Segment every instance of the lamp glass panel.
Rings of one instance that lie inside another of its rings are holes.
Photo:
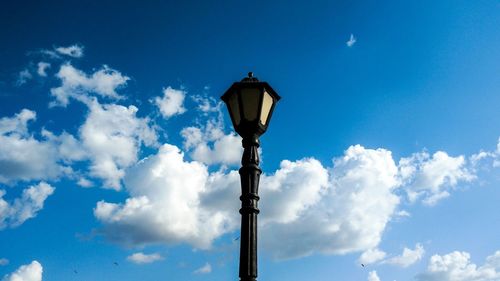
[[[238,126],[240,123],[241,119],[238,101],[238,97],[237,93],[235,93],[231,95],[228,101],[228,105],[232,116],[231,117],[236,126]]]
[[[263,97],[262,108],[260,117],[260,121],[262,125],[266,125],[268,117],[270,113],[273,103],[273,99],[270,94],[265,91]]]
[[[243,110],[243,118],[248,121],[252,121],[256,120],[259,112],[260,90],[255,88],[249,88],[245,89],[241,89],[241,99]]]

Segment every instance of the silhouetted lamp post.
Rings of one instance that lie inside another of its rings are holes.
[[[259,158],[258,151],[260,135],[266,132],[275,106],[280,97],[270,86],[268,83],[259,81],[251,72],[240,82],[235,82],[224,94],[221,98],[226,104],[228,108],[232,123],[236,132],[243,138],[242,143],[244,150],[242,160],[242,166],[239,171],[241,180],[241,184],[242,194],[240,198],[242,205],[240,212],[242,219],[241,223],[240,250],[240,259],[239,276],[241,281],[255,281],[257,276],[257,216],[259,212],[258,205],[258,189],[261,170],[259,166]]]

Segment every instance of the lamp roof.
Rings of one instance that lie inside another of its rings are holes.
[[[256,77],[253,76],[253,72],[249,72],[247,77],[243,78],[240,82],[236,82],[232,84],[232,85],[221,97],[221,99],[225,102],[227,102],[228,98],[233,94],[235,90],[238,90],[246,88],[263,88],[277,101],[281,99],[281,98],[273,88],[266,82],[259,81]]]

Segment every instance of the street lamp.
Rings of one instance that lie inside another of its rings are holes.
[[[257,216],[259,212],[258,203],[259,198],[258,193],[259,179],[262,172],[259,166],[259,157],[258,153],[259,141],[259,136],[263,134],[267,129],[275,106],[280,97],[271,87],[268,83],[259,81],[251,72],[240,82],[235,82],[224,94],[221,98],[227,105],[233,126],[236,132],[243,138],[242,143],[244,150],[242,158],[242,166],[239,171],[240,175],[242,194],[240,197],[242,204],[240,211],[242,218],[241,223],[239,276],[241,281],[255,281],[257,276]]]

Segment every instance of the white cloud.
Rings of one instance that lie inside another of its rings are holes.
[[[65,132],[57,136],[46,130],[41,131],[42,140],[38,140],[28,131],[28,122],[36,120],[36,112],[24,109],[13,117],[5,117],[0,119],[0,176],[0,182],[9,184],[20,180],[24,181],[35,180],[52,180],[57,179],[64,175],[75,176],[71,166],[75,161],[90,160],[90,175],[104,180],[105,186],[109,188],[120,189],[120,182],[124,174],[124,169],[136,163],[141,145],[155,146],[157,142],[157,136],[155,130],[149,126],[150,120],[146,118],[140,118],[136,116],[138,109],[134,106],[127,107],[114,104],[102,105],[94,99],[88,101],[89,113],[84,123],[79,130],[79,139]],[[79,176],[79,185],[86,187],[90,186],[91,182]]]
[[[284,160],[276,174],[262,176],[261,223],[262,246],[276,257],[285,258],[304,256],[315,252],[328,253],[343,253],[366,250],[376,247],[380,240],[381,235],[399,200],[392,192],[396,185],[397,168],[388,150],[369,150],[359,146],[349,148],[344,157],[337,159],[329,181],[329,172],[315,159],[305,159],[293,162]],[[178,148],[165,144],[157,154],[146,159],[130,169],[125,178],[125,187],[131,196],[123,205],[100,201],[93,212],[104,225],[104,232],[108,239],[126,244],[141,245],[151,243],[188,243],[197,248],[209,248],[213,240],[239,227],[239,176],[237,171],[208,173],[207,167],[198,162],[186,162]]]
[[[87,118],[79,130],[80,140],[65,132],[58,136],[46,130],[42,130],[41,134],[46,140],[37,140],[28,132],[28,122],[36,119],[36,112],[25,109],[13,117],[0,119],[0,168],[0,183],[8,183],[20,180],[41,180],[56,179],[60,176],[72,174],[72,170],[68,165],[75,161],[91,159],[90,175],[105,180],[106,187],[120,189],[120,181],[124,174],[123,170],[136,162],[141,144],[150,145],[156,145],[156,131],[149,126],[149,119],[136,117],[137,110],[135,106],[125,107],[118,104],[101,105],[95,99],[88,102],[89,111]],[[80,181],[79,184],[83,186],[89,186],[90,181]]]
[[[369,271],[368,280],[369,281],[380,281],[380,278],[378,276],[376,271],[371,271],[370,273]]]
[[[164,259],[161,255],[157,253],[149,254],[145,254],[141,252],[137,252],[139,253],[135,253],[127,257],[127,260],[137,264],[145,264],[152,263],[156,261],[159,261]]]
[[[440,200],[449,196],[449,191],[455,187],[461,181],[472,181],[475,177],[466,166],[466,162],[464,156],[453,157],[442,151],[438,151],[431,156],[425,152],[413,154],[411,157],[401,159],[399,163],[402,180],[406,183],[406,191],[410,202],[414,202],[423,196],[422,202],[427,205],[434,205]]]
[[[5,258],[0,258],[0,266],[4,266],[9,264],[9,260]]]
[[[163,97],[155,97],[154,102],[159,109],[161,113],[164,118],[169,118],[175,115],[183,114],[186,110],[183,105],[186,93],[185,91],[181,90],[177,90],[170,87],[165,88],[167,89],[163,89]]]
[[[411,215],[408,211],[402,210],[400,212],[399,210],[396,214],[397,217],[410,217]]]
[[[425,251],[422,245],[417,243],[414,250],[405,247],[402,254],[398,256],[393,257],[386,260],[385,263],[396,265],[402,267],[407,267],[413,264],[422,259],[423,255],[424,255]]]
[[[46,58],[53,59],[60,59],[61,57],[56,51],[52,50],[43,49],[38,51],[33,52],[29,52],[29,54],[38,54],[38,53],[46,57]]]
[[[37,73],[39,76],[46,77],[47,75],[46,71],[49,67],[50,69],[51,64],[46,62],[39,62],[37,65]]]
[[[149,119],[145,118],[140,118],[136,116],[138,109],[134,106],[127,107],[114,104],[109,104],[101,105],[95,99],[88,104],[90,110],[86,119],[80,130],[80,138],[83,146],[88,153],[91,160],[90,171],[90,175],[105,180],[105,187],[113,188],[118,190],[121,186],[120,182],[125,173],[124,169],[136,163],[141,144],[150,145],[156,145],[157,137],[155,130],[149,126]]]
[[[396,190],[415,173],[402,176],[402,172],[395,163],[390,151],[383,149],[369,149],[356,145],[349,148],[342,157],[335,158],[333,168],[326,168],[317,160],[310,158],[294,161],[284,160],[275,174],[262,174],[260,193],[260,246],[277,259],[296,258],[316,253],[331,254],[341,254],[366,251],[364,259],[380,260],[383,252],[375,250],[389,221],[397,216],[400,200]],[[227,233],[234,231],[239,227],[240,217],[238,213],[240,189],[239,175],[237,171],[220,171],[210,173],[207,166],[198,161],[187,162],[182,152],[175,146],[164,144],[156,155],[152,155],[127,170],[123,185],[131,196],[123,203],[99,202],[94,211],[95,216],[103,225],[103,233],[109,240],[134,246],[155,243],[177,244],[185,243],[200,249],[210,248],[214,240]],[[405,250],[400,258],[393,258],[392,262],[405,265],[423,253],[417,244],[416,250]],[[189,147],[204,138],[201,129],[185,139],[185,146]]]
[[[112,69],[105,65],[100,69],[89,75],[82,71],[75,68],[69,63],[65,63],[60,68],[60,69],[56,75],[61,81],[61,86],[51,89],[51,95],[55,97],[55,101],[51,102],[51,106],[67,106],[69,102],[69,98],[74,98],[83,102],[88,103],[88,96],[91,94],[96,94],[102,97],[116,100],[124,98],[115,91],[125,85],[130,78],[121,74],[119,71]]]
[[[382,260],[386,257],[386,253],[376,248],[374,249],[370,249],[362,253],[362,254],[359,259],[359,263],[366,265],[375,263]]]
[[[28,134],[28,130],[27,125],[28,122],[36,119],[36,112],[26,109],[24,109],[12,118],[5,117],[0,119],[0,134],[4,135],[5,134],[18,134],[24,136]]]
[[[42,277],[43,269],[42,265],[37,261],[33,261],[32,263],[19,267],[16,271],[8,275],[5,275],[2,280],[5,281],[42,281]]]
[[[496,149],[494,152],[490,152],[489,155],[490,156],[493,158],[493,162],[492,166],[495,168],[496,168],[500,167],[500,137],[499,137]]]
[[[21,180],[41,180],[54,179],[65,173],[69,173],[72,170],[59,164],[58,148],[56,144],[50,140],[37,140],[28,130],[28,122],[32,121],[36,119],[36,112],[24,109],[13,117],[5,117],[0,119],[0,156],[0,183],[9,183]]]
[[[192,95],[192,99],[197,103],[197,109],[206,115],[210,113],[215,113],[220,112],[221,107],[223,103],[216,100],[212,97],[205,97],[197,95],[193,96]]]
[[[286,160],[282,161],[278,170],[272,175],[262,175],[262,186],[265,186],[261,193],[263,199],[259,206],[264,215],[261,219],[261,224],[264,228],[268,224],[288,224],[298,220],[304,212],[319,202],[322,196],[327,192],[328,184],[328,171],[323,167],[319,161],[311,158],[307,158],[293,162]]]
[[[211,272],[212,270],[211,264],[207,263],[205,265],[199,268],[194,271],[195,274],[207,274]]]
[[[495,153],[493,152],[494,153],[483,151],[481,151],[477,153],[470,156],[469,159],[470,162],[472,167],[474,168],[480,164],[480,163],[486,159],[493,157],[495,157]]]
[[[84,47],[79,45],[75,45],[77,44],[66,47],[62,47],[62,46],[55,48],[55,51],[60,54],[68,56],[75,58],[79,58],[83,56],[83,51]]]
[[[211,119],[207,121],[206,125],[203,127],[186,127],[180,132],[184,140],[184,148],[188,151],[191,158],[197,161],[202,162],[208,165],[218,164],[229,165],[235,165],[240,163],[243,150],[240,137],[233,133],[224,134],[222,122]]]
[[[45,200],[54,192],[55,188],[44,182],[37,184],[23,190],[21,197],[16,199],[11,203],[9,203],[3,199],[5,192],[4,190],[0,190],[0,229],[7,227],[17,227],[27,220],[36,216],[39,211],[43,208]]]
[[[236,210],[226,210],[222,208],[214,211],[204,210],[200,205],[201,195],[210,191],[207,167],[197,162],[185,162],[182,154],[177,147],[170,145],[163,145],[157,154],[141,161],[137,166],[130,168],[124,181],[126,188],[132,197],[126,200],[124,204],[109,203],[102,201],[98,203],[94,211],[95,216],[105,224],[104,233],[110,239],[121,243],[137,245],[162,242],[171,244],[182,243],[188,243],[197,248],[205,249],[210,247],[212,240],[231,229],[237,226],[229,221],[228,211],[238,212]],[[232,188],[236,188],[239,179],[237,175],[232,175]]]
[[[65,56],[73,58],[79,58],[83,57],[84,53],[84,46],[76,44],[65,47],[63,46],[55,47],[51,48],[53,49],[42,49],[38,51],[28,53],[31,54],[39,54],[43,55],[47,58],[52,59],[63,59],[64,57]]]
[[[347,46],[350,47],[351,47],[356,43],[357,39],[358,38],[355,38],[353,34],[351,34],[349,39],[346,43]]]
[[[26,83],[27,81],[32,79],[33,77],[33,76],[28,69],[23,69],[25,70],[20,71],[18,75],[18,78],[15,85],[20,86]]]
[[[72,135],[65,132],[61,133],[59,136],[55,135],[51,132],[46,130],[42,130],[41,134],[56,147],[57,151],[57,157],[68,163],[74,161],[79,161],[84,160],[88,158],[87,152],[80,142]]]
[[[442,256],[440,255],[433,255],[430,259],[426,272],[417,275],[417,280],[424,281],[496,281],[500,280],[500,251],[496,251],[493,255],[487,257],[484,265],[478,266],[470,261],[470,253],[455,251],[453,252]]]
[[[397,176],[397,168],[389,151],[382,149],[373,150],[358,145],[349,147],[344,156],[334,160],[334,167],[330,171],[330,182],[320,201],[302,212],[298,218],[290,223],[272,224],[262,226],[262,245],[273,253],[276,258],[289,258],[305,256],[313,253],[340,254],[368,250],[376,247],[379,243],[384,230],[399,203],[399,198],[393,192],[398,185]]]
[[[94,184],[89,180],[83,177],[80,177],[77,182],[78,185],[85,188],[92,187]]]

